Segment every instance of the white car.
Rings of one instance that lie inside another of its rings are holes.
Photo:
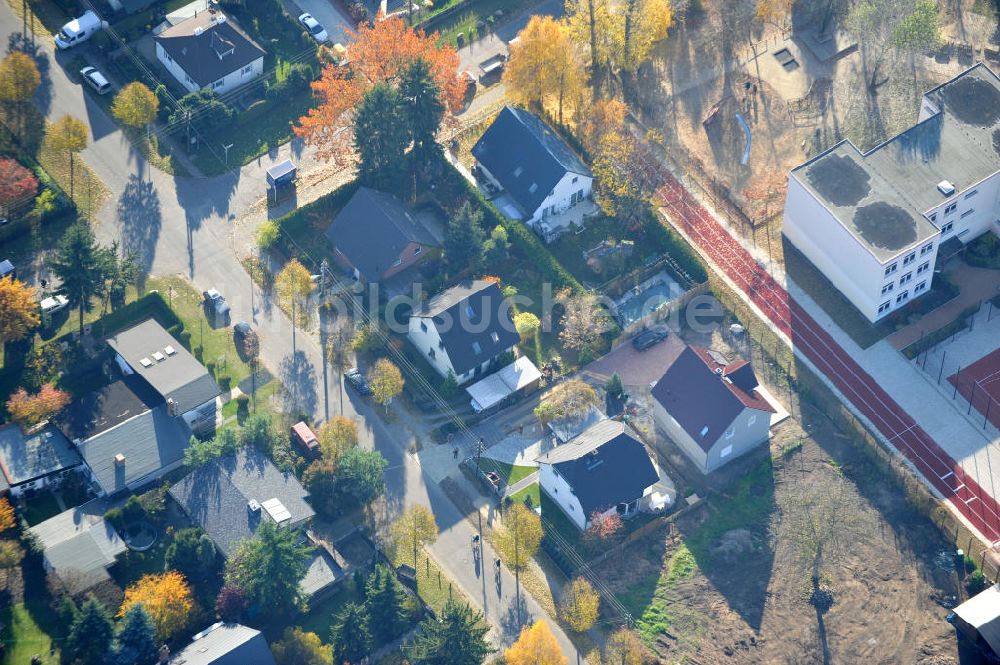
[[[54,295],[43,299],[40,303],[41,310],[44,315],[49,316],[62,310],[68,306],[69,302],[67,297],[63,295]]]
[[[329,41],[329,36],[327,32],[319,22],[309,13],[304,13],[298,17],[299,22],[305,27],[314,40],[320,43],[325,43]]]
[[[80,70],[80,76],[99,94],[103,95],[111,90],[111,84],[101,72],[92,66],[87,66]]]

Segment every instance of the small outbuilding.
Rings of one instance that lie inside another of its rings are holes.
[[[108,507],[107,503],[100,500],[95,500],[88,503],[61,513],[35,526],[30,529],[44,549],[43,559],[46,570],[58,577],[72,594],[79,594],[110,578],[107,570],[126,549],[126,545],[111,525],[102,516]]]
[[[527,395],[537,389],[541,378],[541,373],[529,358],[522,356],[497,372],[466,388],[471,400],[471,405],[474,411],[478,413],[492,409],[498,409],[513,401],[519,396]]]
[[[1000,583],[993,586],[981,592],[955,608],[953,614],[949,619],[953,619],[955,625],[958,630],[985,653],[991,653],[995,657],[1000,654]]]

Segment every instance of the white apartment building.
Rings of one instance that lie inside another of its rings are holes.
[[[1000,79],[987,67],[980,63],[924,95],[917,124],[864,154],[846,139],[790,172],[782,232],[869,321],[875,322],[930,291],[937,258],[949,258],[972,240],[991,230],[1000,236]]]

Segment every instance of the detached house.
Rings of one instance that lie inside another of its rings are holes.
[[[221,95],[248,83],[261,75],[266,51],[252,39],[234,22],[219,10],[209,9],[198,13],[154,36],[157,58],[183,88],[191,92],[206,88]]]
[[[395,275],[441,249],[441,241],[424,222],[415,215],[396,196],[361,186],[330,224],[325,234],[333,249],[335,261],[355,279],[374,284]]]
[[[641,509],[658,510],[663,506],[654,503],[654,487],[659,480],[659,471],[642,443],[634,437],[623,423],[612,420],[603,420],[592,426],[568,442],[560,445],[537,459],[541,489],[554,501],[577,527],[583,530],[591,526],[591,517],[596,513],[601,515],[615,513],[625,516],[632,515]]]
[[[506,198],[495,201],[506,216],[521,220],[538,233],[547,241],[568,230],[570,219],[565,219],[563,223],[549,219],[591,197],[593,174],[576,153],[549,127],[537,116],[527,111],[508,106],[504,108],[472,149],[480,173],[493,185],[506,193]]]
[[[220,622],[210,626],[192,637],[191,643],[175,654],[167,661],[159,661],[170,665],[276,665],[274,657],[263,634],[259,631],[237,623],[224,623]],[[161,650],[162,655],[170,654]]]
[[[472,280],[445,290],[414,311],[409,321],[408,338],[443,378],[453,373],[458,383],[462,384],[487,373],[493,368],[498,358],[511,351],[519,340],[509,307],[496,283],[482,280]]]
[[[692,462],[704,473],[708,473],[740,456],[768,439],[772,413],[776,411],[758,390],[758,381],[750,364],[744,360],[728,363],[724,358],[706,349],[688,346],[676,356],[652,389],[654,418]]]

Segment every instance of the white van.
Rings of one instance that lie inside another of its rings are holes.
[[[86,41],[100,30],[107,27],[107,22],[103,21],[92,11],[88,10],[81,16],[65,24],[55,38],[55,42],[58,48],[67,49]]]

